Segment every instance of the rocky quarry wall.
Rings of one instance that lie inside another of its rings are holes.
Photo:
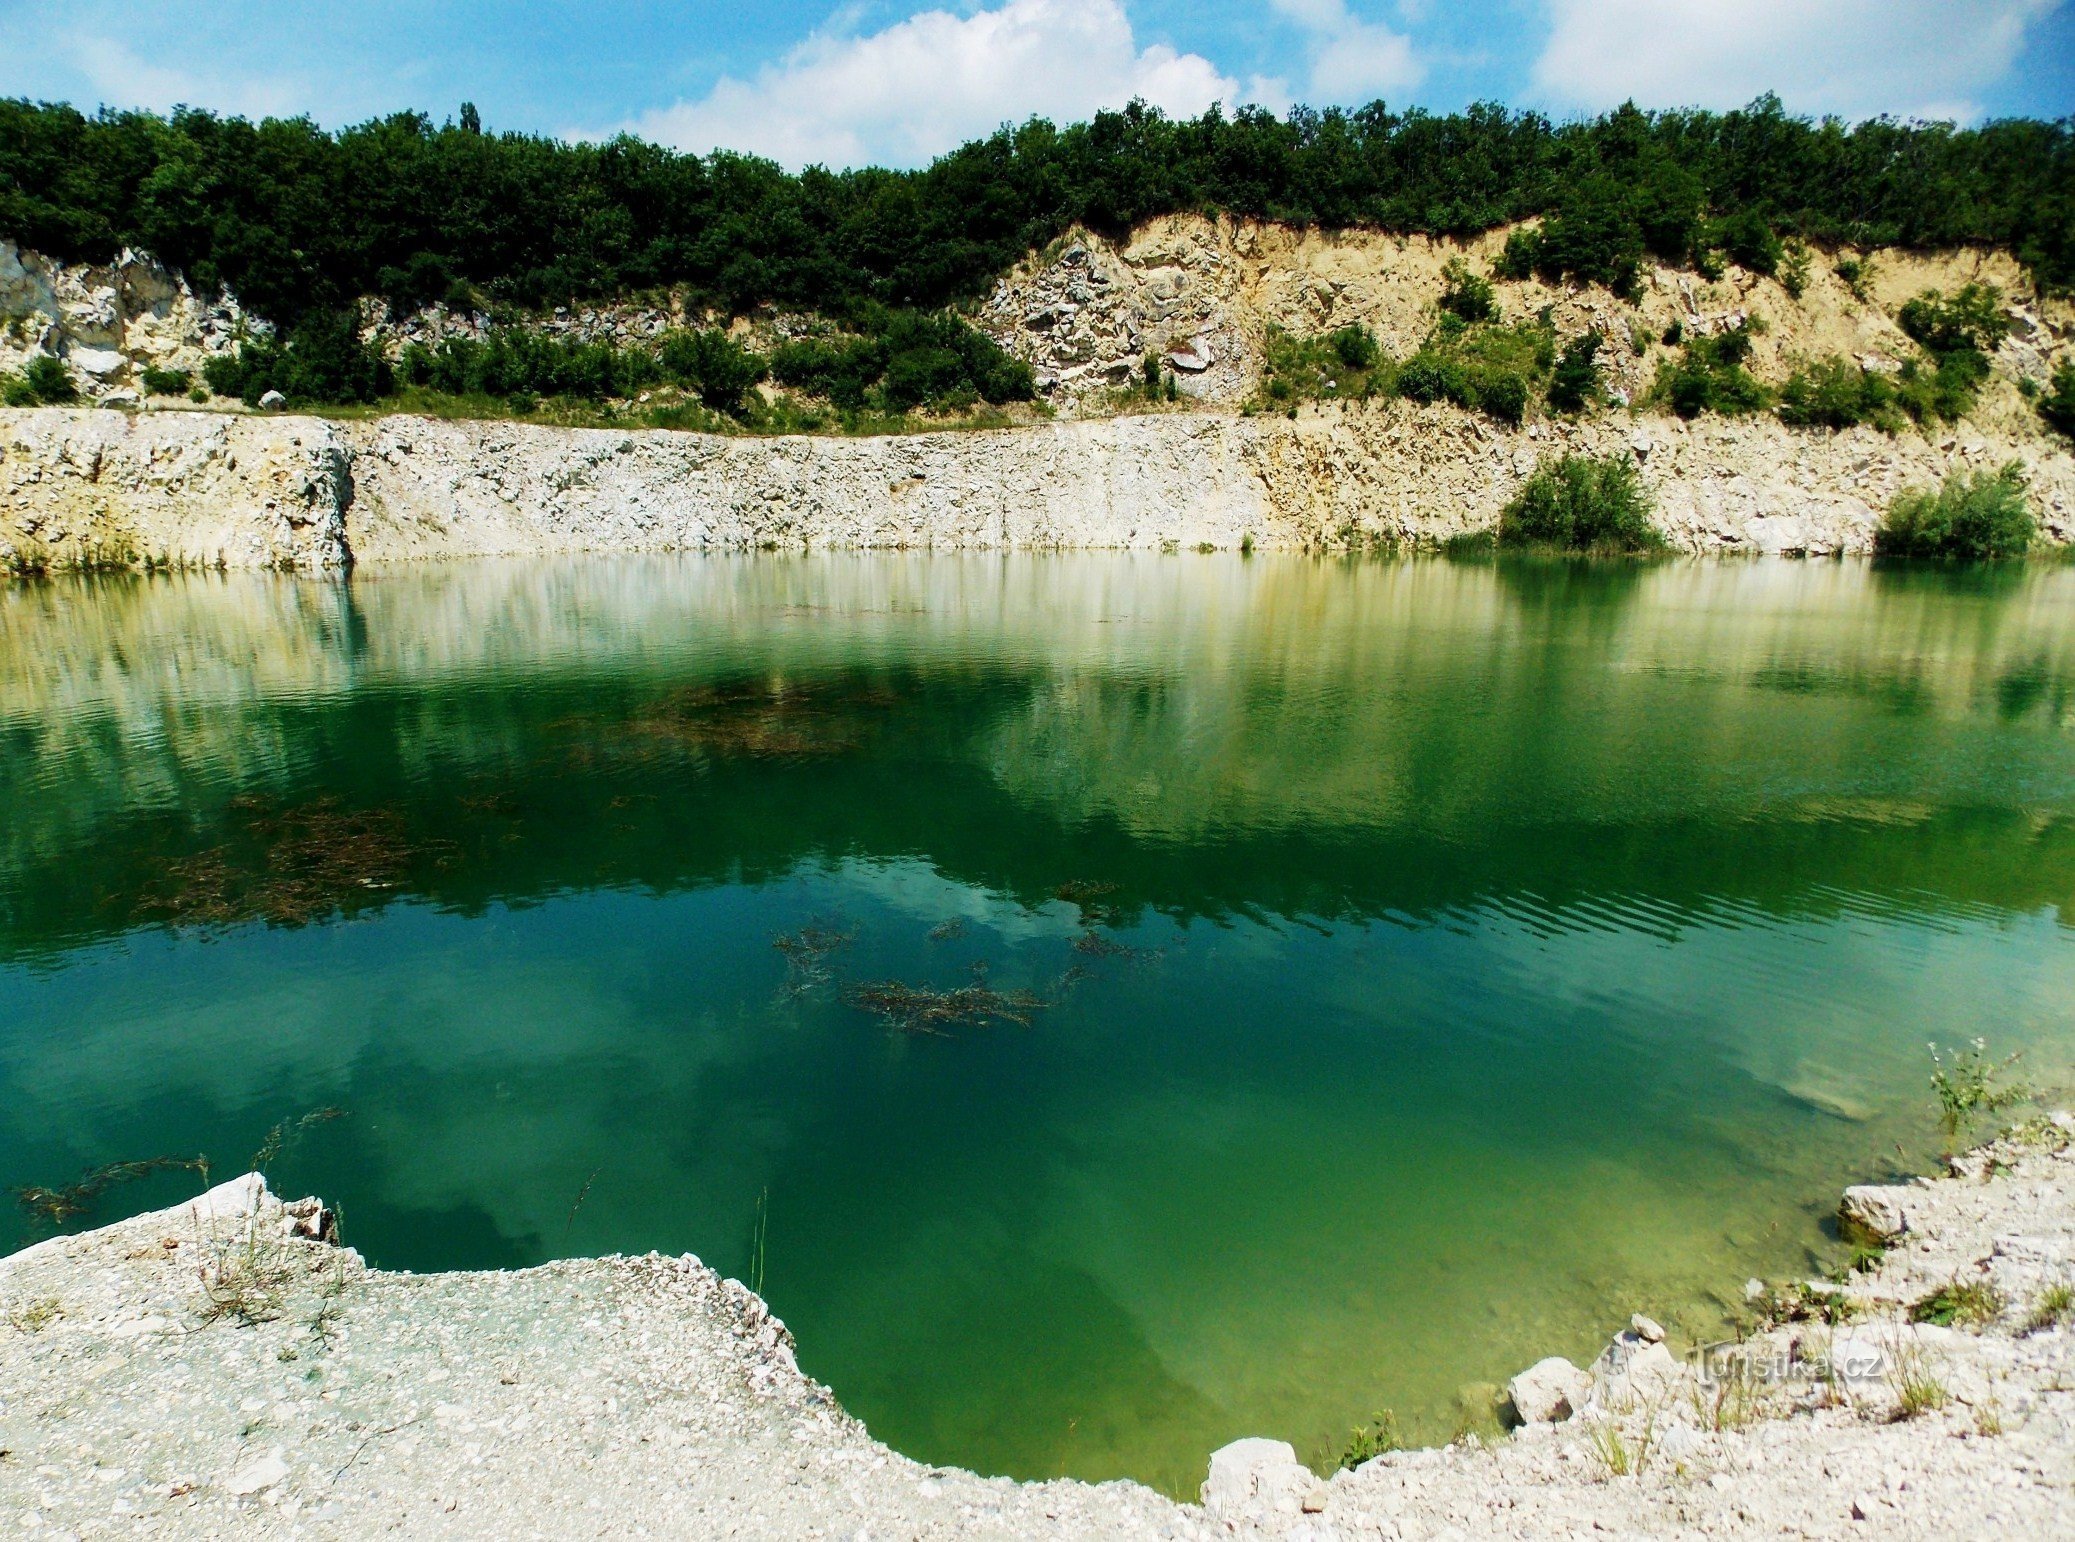
[[[125,565],[321,568],[421,556],[760,547],[1324,548],[1429,541],[1488,527],[1541,455],[1566,450],[1634,456],[1672,542],[1692,552],[1864,552],[1893,493],[1961,469],[2023,463],[2048,537],[2075,539],[2075,462],[2019,391],[2075,352],[2075,305],[2035,295],[2007,254],[1877,252],[1856,293],[1820,254],[1801,295],[1733,266],[1718,280],[1652,267],[1634,304],[1598,290],[1502,280],[1497,297],[1506,316],[1547,314],[1561,335],[1597,327],[1616,400],[1639,400],[1662,358],[1671,321],[1690,334],[1764,317],[1750,364],[1762,378],[1781,380],[1798,361],[1843,354],[1881,370],[1913,355],[1892,314],[1914,293],[1981,279],[2003,288],[2012,325],[1976,408],[1963,425],[1920,433],[1790,431],[1771,418],[1679,420],[1633,409],[1509,428],[1441,404],[1325,402],[1288,416],[1247,415],[1269,326],[1310,334],[1361,321],[1402,357],[1431,329],[1451,257],[1487,271],[1505,233],[1463,242],[1178,217],[1152,221],[1121,242],[1079,234],[1036,254],[1000,282],[974,318],[1036,370],[1058,417],[1010,429],[877,438],[720,436],[394,418],[369,422],[186,410],[185,400],[137,399],[144,366],[194,369],[261,324],[135,252],[107,268],[64,267],[0,241],[0,371],[43,353],[62,358],[97,409],[0,410],[0,570]],[[673,296],[664,308],[630,303],[542,316],[543,331],[628,343],[694,319]],[[1115,415],[1114,386],[1132,379],[1145,352],[1162,353],[1190,399],[1179,407]],[[394,344],[483,325],[438,309],[403,318],[374,307],[369,325]],[[789,318],[763,317],[756,326],[782,334]]]
[[[1680,420],[1623,415],[1510,430],[1449,407],[1393,403],[1309,408],[1293,418],[1176,411],[997,430],[879,437],[740,437],[389,418],[345,422],[298,416],[41,408],[0,411],[0,569],[35,570],[103,565],[312,569],[413,558],[742,548],[939,548],[1334,549],[1397,542],[1430,543],[1489,526],[1540,456],[1563,450],[1633,455],[1671,541],[1688,552],[1835,553],[1868,551],[1882,510],[1900,487],[1933,482],[1953,469],[2023,462],[2049,538],[2075,540],[2075,460],[2065,447],[1963,427],[1934,437],[1792,431],[1770,420]]]

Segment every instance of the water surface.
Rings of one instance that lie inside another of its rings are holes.
[[[207,1151],[219,1176],[239,1168],[278,1119],[336,1105],[274,1163],[277,1186],[340,1200],[349,1241],[392,1268],[499,1267],[606,1250],[690,1251],[762,1286],[800,1338],[802,1364],[901,1450],[1015,1476],[1125,1474],[1187,1492],[1216,1444],[1265,1432],[1319,1455],[1379,1408],[1440,1439],[1487,1384],[1550,1352],[1586,1357],[1637,1306],[1707,1335],[1747,1277],[1833,1263],[1822,1225],[1839,1186],[1929,1154],[1928,1038],[2025,1049],[2033,1080],[2065,1084],[2075,1042],[2075,571],[1948,572],[1784,562],[1602,567],[1210,557],[762,557],[445,565],[329,583],[248,577],[56,582],[0,589],[0,1181],[50,1183],[112,1159]],[[1034,995],[1032,1019],[916,1036],[853,1004],[849,990],[883,981]],[[109,1192],[87,1225],[192,1191],[178,1172]],[[0,1247],[36,1233],[9,1213]]]

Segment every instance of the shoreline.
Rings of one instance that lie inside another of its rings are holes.
[[[1409,1537],[1449,1532],[1528,1537],[1604,1529],[1624,1534],[1853,1535],[1872,1521],[1890,1535],[2054,1534],[2075,1496],[2075,1121],[2057,1113],[1952,1160],[1945,1176],[1845,1191],[1845,1229],[1888,1245],[1871,1267],[1833,1282],[1795,1282],[1750,1296],[1762,1327],[1741,1345],[1681,1356],[1639,1315],[1590,1369],[1545,1359],[1508,1385],[1522,1422],[1509,1437],[1386,1454],[1321,1480],[1275,1438],[1244,1439],[1211,1454],[1203,1505],[1177,1504],[1135,1483],[1012,1482],[914,1462],[881,1445],[795,1362],[791,1335],[753,1293],[688,1256],[567,1260],[523,1270],[421,1275],[374,1270],[332,1241],[329,1213],[315,1199],[283,1204],[251,1173],[183,1205],[41,1242],[0,1262],[0,1513],[79,1533],[117,1517],[174,1535],[257,1535],[291,1524],[317,1534],[560,1534],[625,1525],[677,1534],[966,1536]]]
[[[2020,460],[2047,544],[2075,542],[2075,450],[2040,437],[1989,434],[1967,424],[1932,435],[1790,429],[1772,420],[1617,415],[1506,428],[1456,408],[1398,403],[1307,408],[1290,418],[1193,411],[873,438],[717,436],[667,430],[605,430],[399,417],[362,420],[72,408],[0,409],[0,573],[97,568],[321,571],[434,558],[724,550],[932,550],[1349,551],[1431,547],[1485,529],[1543,456],[1566,453],[1632,457],[1656,503],[1656,523],[1678,553],[1821,556],[1869,552],[1886,504],[1901,489]]]

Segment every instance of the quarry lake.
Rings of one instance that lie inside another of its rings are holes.
[[[1216,1445],[1260,1433],[1321,1458],[1384,1408],[1415,1438],[1446,1439],[1508,1375],[1548,1353],[1585,1360],[1638,1308],[1663,1317],[1682,1346],[1723,1332],[1747,1278],[1836,1267],[1827,1221],[1841,1184],[1919,1168],[1938,1148],[1927,1041],[2018,1052],[2034,1086],[2075,1082],[2075,566],[1897,570],[1858,562],[1475,563],[1185,556],[780,556],[483,562],[314,580],[216,576],[62,580],[0,587],[0,1183],[56,1186],[110,1162],[207,1153],[217,1179],[242,1170],[280,1122],[343,1110],[284,1133],[273,1183],[339,1203],[346,1242],[396,1269],[513,1268],[571,1254],[686,1250],[759,1287],[798,1336],[801,1362],[884,1440],[919,1458],[1019,1476],[1130,1476],[1187,1493]],[[74,1228],[178,1201],[201,1175],[169,1168],[80,1197]],[[0,1249],[51,1229],[10,1204]]]

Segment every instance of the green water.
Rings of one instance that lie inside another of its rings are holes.
[[[1464,1391],[1554,1351],[1584,1357],[1637,1306],[1705,1335],[1748,1277],[1832,1262],[1822,1225],[1840,1185],[1929,1155],[1928,1038],[2026,1050],[2032,1080],[2066,1086],[2075,1048],[2075,569],[1954,574],[1790,561],[1612,568],[1105,556],[681,559],[465,565],[323,583],[251,577],[62,582],[0,589],[0,1181],[51,1183],[113,1159],[206,1151],[224,1176],[286,1115],[337,1105],[275,1163],[277,1186],[341,1201],[348,1240],[392,1268],[499,1266],[609,1250],[688,1251],[746,1277],[763,1216],[763,1286],[818,1375],[885,1440],[916,1456],[1017,1475],[1133,1476],[1186,1491],[1211,1448],[1241,1434],[1278,1434],[1316,1455],[1378,1408],[1445,1438]],[[844,998],[859,981],[965,984],[1042,996],[1032,1022],[903,1035]],[[109,1192],[84,1225],[178,1198],[194,1179],[169,1173]],[[815,969],[772,945],[810,923],[850,937]],[[35,1234],[10,1212],[0,1247]]]

